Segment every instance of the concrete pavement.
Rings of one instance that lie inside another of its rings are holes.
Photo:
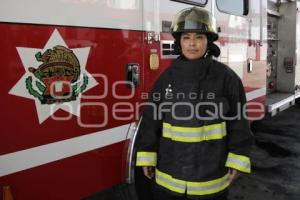
[[[267,117],[260,121],[254,122],[252,125],[252,130],[255,137],[255,144],[252,150],[252,173],[249,175],[244,175],[235,182],[230,189],[229,200],[300,200],[300,106],[296,105],[271,118]]]

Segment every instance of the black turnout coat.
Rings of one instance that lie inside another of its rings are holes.
[[[137,144],[137,166],[155,166],[155,181],[158,186],[176,195],[186,194],[191,197],[203,199],[210,198],[218,195],[225,191],[228,186],[227,176],[228,168],[233,168],[246,173],[250,173],[250,147],[252,143],[252,137],[246,117],[245,107],[246,99],[244,89],[240,78],[227,66],[210,58],[203,58],[196,60],[188,60],[179,58],[174,60],[170,67],[164,71],[155,83],[148,102],[144,108],[142,119],[138,133]]]

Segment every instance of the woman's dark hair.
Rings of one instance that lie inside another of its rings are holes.
[[[181,55],[182,54],[181,50],[180,41],[181,34],[177,34],[175,35],[174,36],[174,40],[175,38],[174,43],[174,53],[173,54],[177,55]]]

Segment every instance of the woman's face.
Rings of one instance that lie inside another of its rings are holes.
[[[205,34],[195,33],[182,33],[181,37],[180,38],[180,42],[182,54],[189,60],[192,60],[200,58],[205,54],[207,47],[207,38]]]

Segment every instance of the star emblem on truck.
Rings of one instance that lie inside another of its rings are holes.
[[[70,49],[62,37],[59,32],[55,29],[49,39],[45,46],[41,49],[26,47],[16,47],[24,68],[25,72],[18,82],[13,86],[9,92],[9,94],[34,100],[36,108],[39,123],[42,123],[60,109],[65,111],[78,117],[80,116],[80,110],[79,108],[81,100],[81,94],[98,85],[98,83],[95,79],[86,69],[86,65],[90,49],[90,47],[76,48]]]

